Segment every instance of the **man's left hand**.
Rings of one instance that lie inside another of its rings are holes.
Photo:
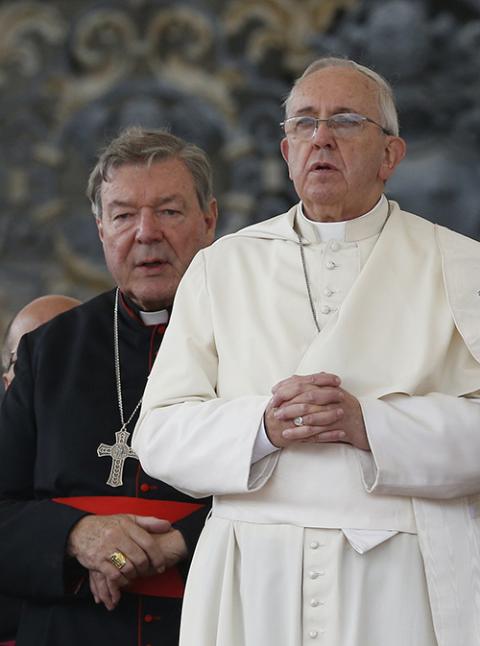
[[[180,561],[185,559],[188,553],[187,547],[185,541],[181,532],[175,529],[156,534],[151,534],[154,538],[157,557],[161,564],[157,569],[157,573],[161,574],[168,568],[172,567]],[[122,589],[129,586],[125,583],[121,585],[117,582],[114,582],[109,579],[101,572],[93,570],[89,572],[89,583],[92,594],[96,603],[103,603],[108,610],[112,610],[119,604]],[[150,519],[140,516],[136,516],[136,521],[139,526],[148,531],[152,532]]]
[[[343,413],[332,427],[324,426],[324,411],[329,408],[324,405],[323,386],[312,386],[312,375],[303,376],[295,375],[277,384],[272,390],[273,395],[270,405],[275,407],[275,417],[282,422],[291,422],[291,426],[283,431],[282,435],[287,440],[317,443],[337,441],[347,443],[364,450],[370,450],[361,407],[357,398],[344,389],[337,387],[342,394],[341,401],[335,404],[335,409],[341,409]],[[302,418],[302,424],[298,426],[294,424],[294,419]],[[337,437],[335,441],[331,436]]]

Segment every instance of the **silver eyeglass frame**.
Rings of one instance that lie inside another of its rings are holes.
[[[364,115],[356,113],[338,113],[326,118],[319,118],[309,115],[298,115],[287,118],[278,125],[283,129],[285,136],[289,136],[286,131],[286,124],[290,121],[298,119],[308,119],[315,123],[314,129],[312,133],[309,137],[302,138],[297,135],[290,133],[290,136],[297,137],[307,141],[314,138],[317,132],[320,123],[325,122],[330,131],[335,135],[335,129],[330,126],[329,122],[335,123],[336,117],[344,117],[354,115],[358,120],[359,124],[367,123],[371,123],[379,128],[386,136],[392,136],[392,133],[374,120]]]

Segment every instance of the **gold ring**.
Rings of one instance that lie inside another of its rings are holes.
[[[125,555],[120,551],[115,551],[110,555],[109,559],[116,568],[120,570],[126,565],[127,561],[127,559]]]

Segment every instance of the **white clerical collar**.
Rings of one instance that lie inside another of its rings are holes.
[[[297,220],[301,234],[309,238],[306,228],[313,228],[317,240],[321,241],[336,240],[349,242],[361,240],[379,234],[387,218],[389,210],[387,198],[383,194],[374,207],[366,213],[358,217],[351,220],[338,222],[319,222],[311,220],[305,216],[302,203],[298,204]]]
[[[303,219],[310,222],[314,226],[318,233],[320,241],[336,240],[341,241],[345,241],[346,221],[333,222],[320,222],[311,220],[304,215],[303,206],[301,203],[300,208],[300,214]]]
[[[145,325],[150,326],[168,323],[169,318],[169,314],[167,310],[163,308],[163,310],[151,312],[140,311],[138,312],[141,318]]]

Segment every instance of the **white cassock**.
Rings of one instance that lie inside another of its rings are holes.
[[[213,509],[197,547],[186,589],[180,642],[182,646],[315,646],[479,646],[480,630],[480,407],[470,397],[480,389],[480,384],[480,282],[480,244],[402,211],[383,197],[371,212],[345,224],[343,240],[323,241],[315,224],[302,217],[300,204],[283,215],[223,238],[196,256],[179,287],[170,324],[148,382],[132,444],[147,472],[194,496],[214,495]],[[292,375],[323,371],[339,374],[343,387],[360,399],[372,451],[365,452],[344,444],[297,444],[254,461],[261,423],[273,384]],[[315,330],[296,231],[303,239],[308,278],[321,332]],[[351,547],[365,542],[363,555]]]

